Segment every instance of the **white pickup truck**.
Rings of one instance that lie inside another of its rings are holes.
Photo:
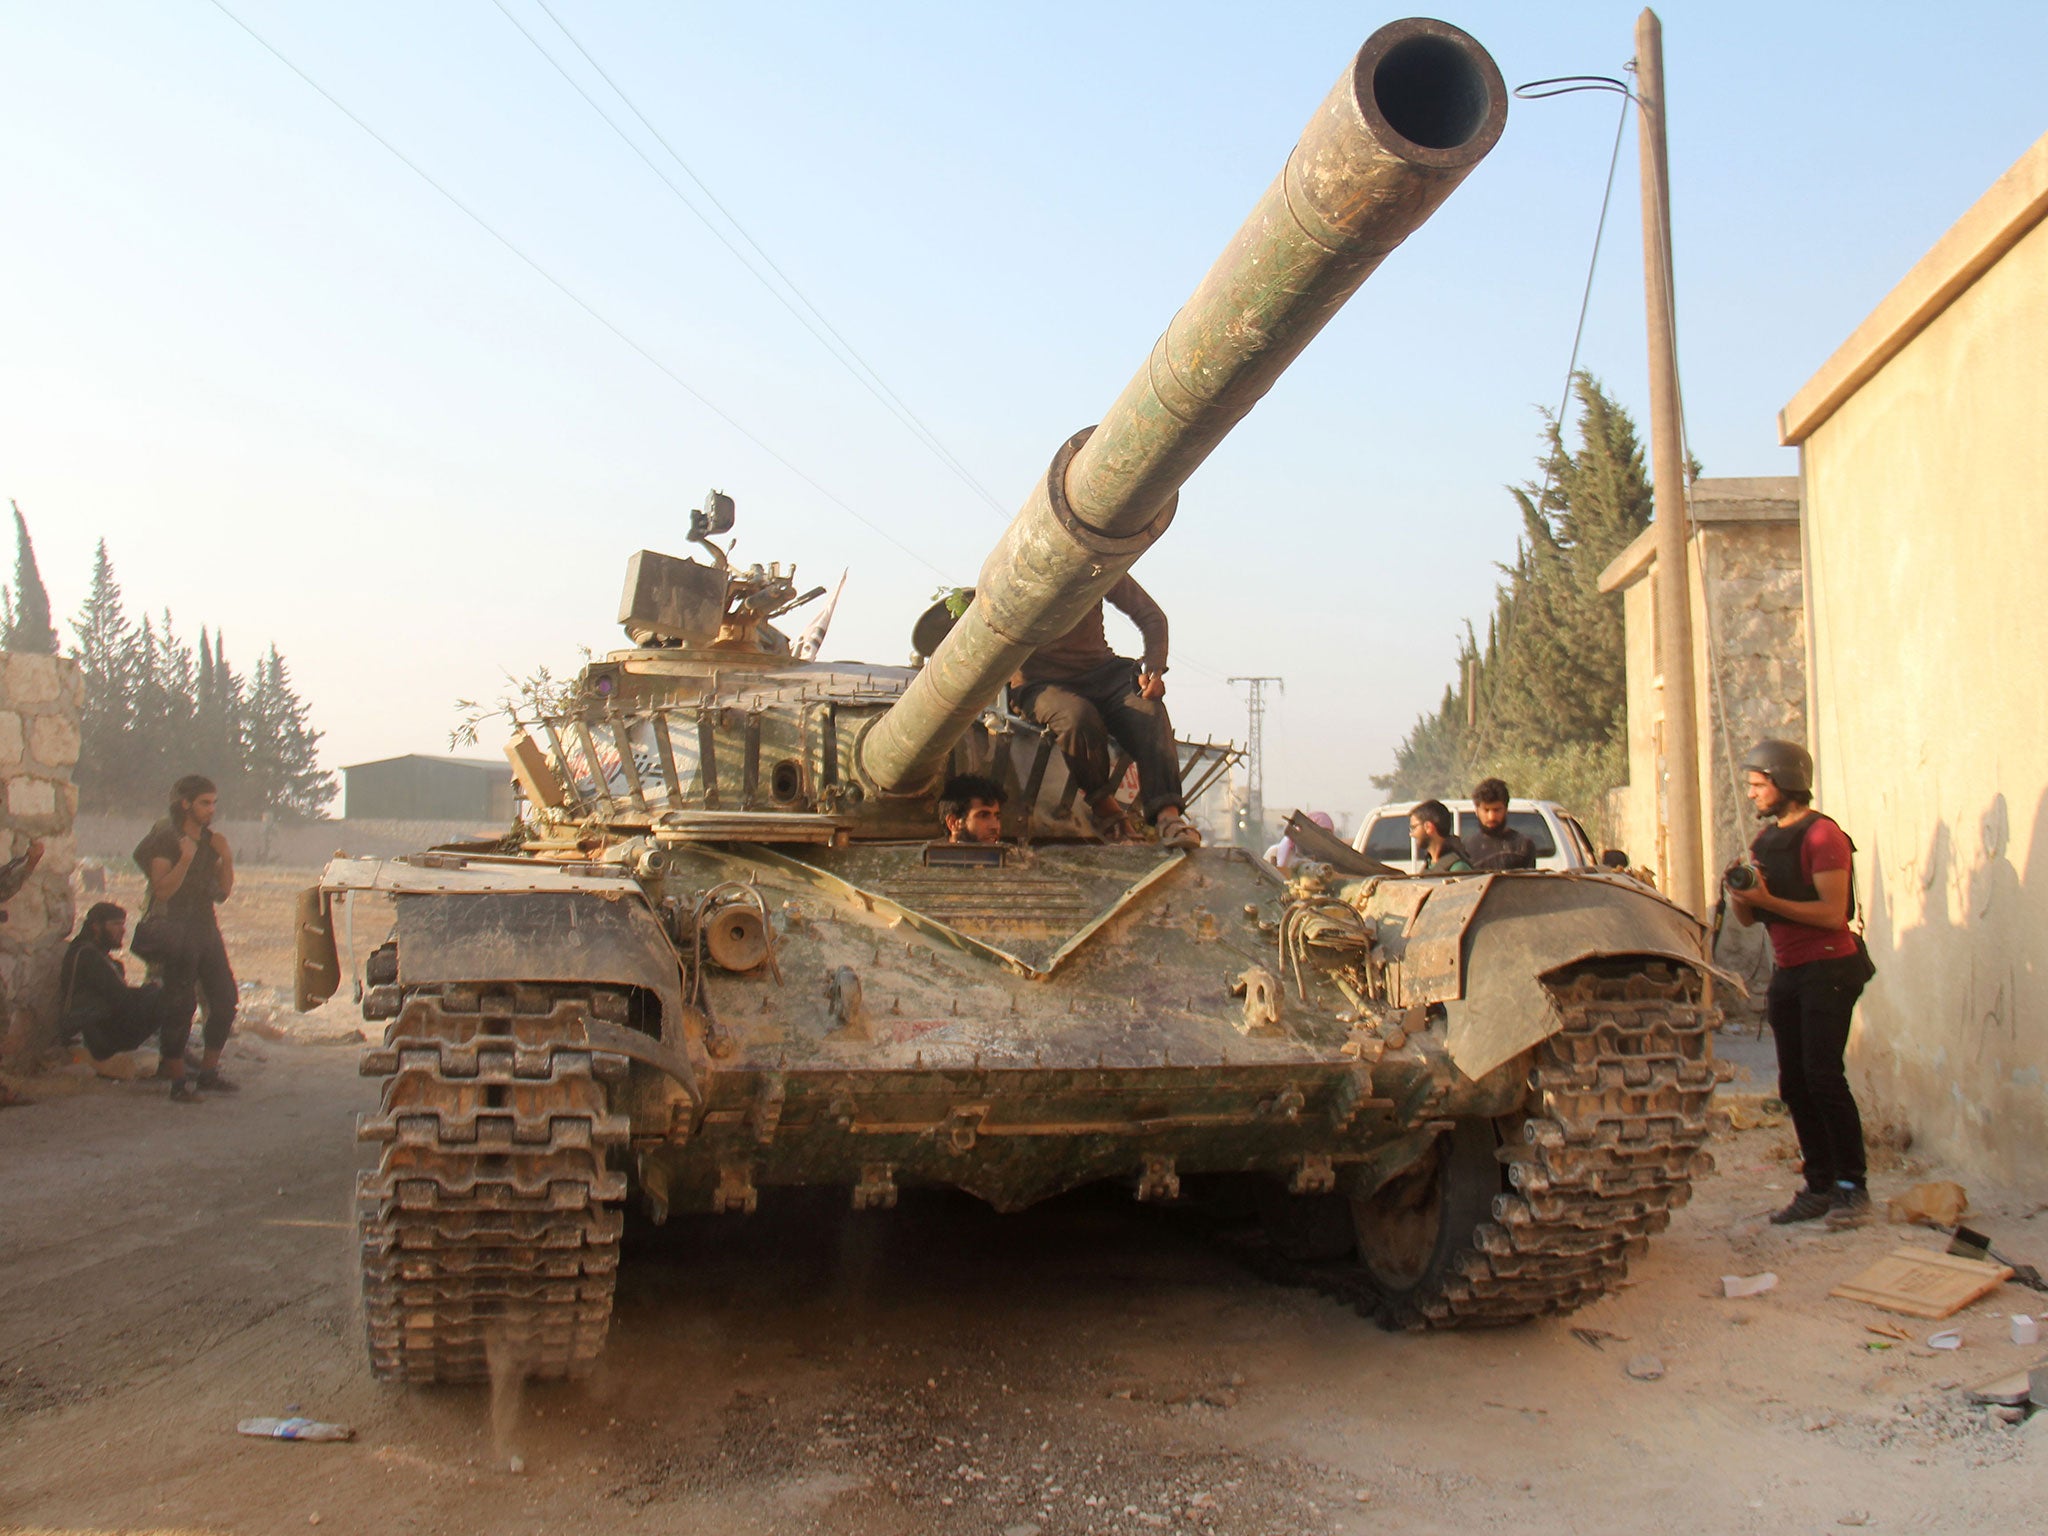
[[[1577,820],[1556,802],[1511,798],[1508,813],[1508,826],[1528,836],[1535,845],[1537,869],[1565,870],[1597,868],[1599,861],[1591,839]],[[1382,863],[1413,873],[1423,868],[1409,834],[1409,815],[1419,801],[1389,803],[1369,813],[1352,841],[1355,849]],[[1469,798],[1443,801],[1456,818],[1456,831],[1462,840],[1478,830],[1477,809]]]

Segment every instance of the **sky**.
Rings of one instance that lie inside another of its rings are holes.
[[[512,677],[624,645],[614,619],[626,559],[641,547],[683,552],[688,511],[715,485],[738,501],[738,559],[796,561],[807,586],[851,572],[826,654],[897,663],[935,587],[967,582],[1062,440],[1105,410],[1272,177],[1358,44],[1398,12],[1340,4],[710,5],[639,0],[151,0],[0,3],[0,490],[26,513],[60,626],[84,598],[95,542],[105,539],[131,606],[222,631],[238,666],[277,643],[312,708],[328,766],[447,748],[459,698],[496,698]],[[1182,735],[1245,737],[1244,674],[1286,679],[1267,716],[1266,801],[1360,815],[1401,738],[1450,682],[1461,625],[1483,621],[1520,522],[1506,487],[1529,478],[1562,389],[1618,117],[1614,95],[1513,102],[1500,146],[1382,268],[1185,488],[1175,526],[1135,570],[1174,623],[1169,702]],[[1796,474],[1775,414],[1917,259],[2048,126],[2039,87],[2048,5],[1674,3],[1664,6],[1679,343],[1690,445],[1710,476]],[[1492,51],[1507,81],[1624,71],[1638,6],[1523,2],[1444,9]],[[1647,423],[1634,122],[1628,125],[1579,360]],[[837,358],[728,247],[774,263],[860,360]],[[887,383],[900,413],[858,382],[859,365]],[[576,89],[581,86],[661,170],[659,176]]]

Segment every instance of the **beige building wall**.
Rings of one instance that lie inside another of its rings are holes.
[[[1802,447],[1817,803],[1845,824],[1860,847],[1857,881],[1878,976],[1864,996],[1850,1056],[1861,1094],[1937,1153],[2001,1179],[2038,1181],[2048,1145],[2048,630],[2048,226],[2048,137],[2044,137],[1937,245],[1782,414],[1782,437]]]

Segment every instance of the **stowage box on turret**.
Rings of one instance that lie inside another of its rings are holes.
[[[537,1377],[578,1374],[604,1346],[627,1199],[650,1211],[747,1212],[774,1186],[840,1185],[856,1208],[888,1207],[906,1185],[953,1186],[1010,1211],[1090,1181],[1125,1181],[1140,1200],[1173,1200],[1188,1175],[1261,1178],[1282,1248],[1345,1268],[1352,1290],[1392,1324],[1511,1323],[1602,1296],[1706,1168],[1713,982],[1696,921],[1625,876],[1541,873],[1402,879],[1327,843],[1291,883],[1241,850],[1101,842],[1051,739],[1006,708],[1003,686],[1035,648],[1064,634],[1171,524],[1180,486],[1388,252],[1425,220],[1499,137],[1507,104],[1497,68],[1471,37],[1443,23],[1410,19],[1375,32],[1318,109],[1281,173],[1100,423],[1065,442],[990,556],[957,623],[926,623],[915,668],[816,661],[773,623],[805,600],[790,569],[732,566],[712,538],[732,526],[732,501],[715,493],[692,529],[705,557],[633,556],[620,617],[632,645],[584,668],[568,701],[524,723],[507,751],[531,812],[522,838],[386,860],[337,858],[300,904],[300,1007],[315,1006],[358,964],[349,935],[365,895],[391,897],[396,923],[356,975],[365,1014],[385,1029],[362,1063],[383,1093],[358,1130],[382,1150],[359,1184],[362,1283],[371,1355],[379,1375],[411,1381],[479,1379],[492,1348]],[[960,770],[995,778],[1007,791],[1002,845],[935,846],[939,784]],[[1228,746],[1181,743],[1190,800],[1233,756]]]

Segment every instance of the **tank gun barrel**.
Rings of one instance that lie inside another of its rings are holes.
[[[1100,423],[1069,439],[982,567],[974,600],[898,702],[870,728],[860,746],[860,771],[883,793],[916,793],[939,771],[958,738],[1034,650],[1072,628],[1172,521],[1179,488],[1385,257],[1432,213],[1496,142],[1505,122],[1507,94],[1497,67],[1475,39],[1442,21],[1408,18],[1372,34],[1315,114],[1283,169]]]

